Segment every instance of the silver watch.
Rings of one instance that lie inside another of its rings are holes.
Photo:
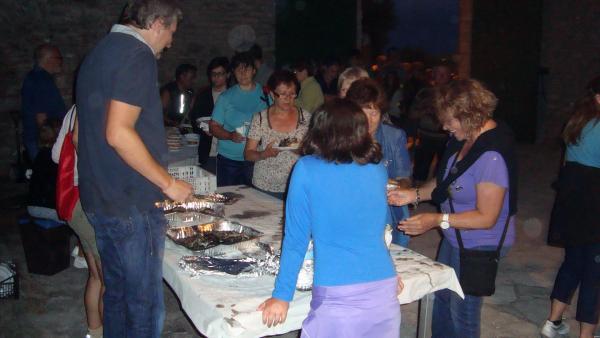
[[[449,218],[449,214],[445,213],[442,216],[442,220],[439,225],[441,229],[447,229],[450,227]]]

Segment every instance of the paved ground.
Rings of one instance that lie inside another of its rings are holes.
[[[556,174],[559,158],[559,149],[547,146],[520,146],[520,193],[517,241],[507,258],[503,260],[499,270],[496,295],[486,299],[482,315],[482,337],[539,337],[538,330],[547,315],[549,304],[548,298],[557,268],[562,259],[562,250],[545,246],[546,226],[549,212],[554,196],[550,185]],[[0,300],[0,337],[84,337],[86,330],[82,297],[88,270],[79,270],[72,267],[53,276],[44,276],[27,273],[16,217],[24,210],[16,208],[26,187],[6,182],[0,182],[0,260],[11,259],[19,264],[21,291],[19,300]],[[167,312],[163,337],[195,337],[200,336],[180,309],[178,301],[169,288],[165,286],[165,297]],[[413,239],[410,248],[434,258],[439,236],[434,232]],[[402,337],[414,337],[417,318],[417,304],[403,306]],[[567,315],[572,328],[572,337],[579,331],[574,318],[574,310],[570,309]],[[423,211],[429,207],[420,207]]]

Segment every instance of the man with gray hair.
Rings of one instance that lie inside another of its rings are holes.
[[[22,104],[23,141],[28,158],[33,162],[38,152],[39,133],[38,128],[42,126],[48,119],[55,119],[62,120],[66,112],[66,107],[59,90],[56,85],[53,77],[62,71],[62,56],[58,48],[50,44],[42,44],[35,49],[34,54],[34,67],[27,75],[23,83],[21,94]]]
[[[81,204],[95,230],[97,243],[101,258],[106,289],[104,296],[104,337],[160,337],[164,318],[162,275],[166,222],[161,210],[155,208],[154,203],[167,197],[176,201],[186,200],[191,195],[192,187],[186,182],[174,179],[166,170],[168,156],[157,77],[157,60],[164,49],[171,46],[173,35],[181,18],[181,11],[174,0],[133,0],[128,3],[119,24],[113,26],[110,33],[98,42],[82,63],[77,80],[77,103],[79,115],[79,136],[78,163]]]

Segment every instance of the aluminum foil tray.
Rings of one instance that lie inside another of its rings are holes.
[[[230,192],[224,192],[222,193],[213,193],[206,195],[194,195],[198,200],[216,203],[223,203],[226,205],[231,205],[238,201],[242,196],[238,194]]]
[[[177,202],[166,200],[162,202],[157,202],[156,206],[164,210],[165,214],[180,212],[197,212],[216,217],[224,217],[224,204],[222,203],[207,201],[208,200],[193,199],[195,200],[184,202]]]
[[[204,275],[234,275],[240,277],[256,277],[264,275],[276,275],[279,268],[279,254],[275,252],[271,247],[265,244],[257,242],[243,250],[223,256],[216,257],[200,256],[183,256],[179,261],[179,267],[184,271],[188,272],[192,278],[197,278]]]
[[[186,227],[201,224],[209,223],[217,221],[221,219],[221,218],[204,214],[199,212],[172,212],[164,214],[167,220],[170,228]]]
[[[259,238],[263,233],[245,225],[227,220],[219,220],[214,222],[185,227],[171,228],[167,230],[167,235],[173,242],[190,250],[199,255],[212,257],[219,256],[238,251],[247,251],[255,247]]]

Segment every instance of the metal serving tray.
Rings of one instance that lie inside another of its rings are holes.
[[[258,240],[263,234],[263,233],[245,225],[227,220],[219,220],[214,222],[190,226],[175,228],[171,228],[167,230],[167,235],[173,242],[190,250],[197,255],[208,256],[212,257],[225,255],[229,253],[241,251],[247,251],[256,247]]]

